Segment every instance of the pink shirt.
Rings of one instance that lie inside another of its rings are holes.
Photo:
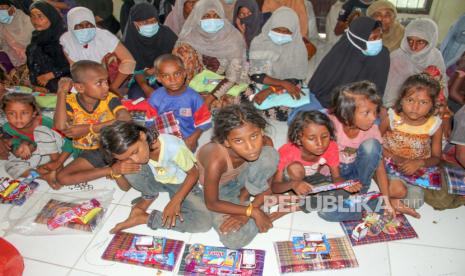
[[[329,117],[333,123],[335,129],[339,151],[339,156],[340,162],[345,164],[349,164],[355,161],[356,156],[356,152],[360,145],[365,141],[369,139],[375,139],[382,143],[382,139],[381,134],[377,125],[375,124],[369,129],[365,131],[360,130],[359,134],[354,138],[349,138],[346,134],[343,129],[343,124],[333,115],[329,115]]]
[[[292,143],[285,144],[279,149],[280,159],[278,166],[278,170],[282,171],[290,164],[296,161],[300,163],[304,166],[306,176],[312,175],[319,171],[319,167],[326,165],[330,167],[334,167],[339,165],[338,147],[335,141],[331,141],[329,145],[327,150],[321,155],[318,161],[312,162],[307,161],[302,159],[301,155],[301,151],[299,147]],[[322,173],[328,175],[329,170],[325,169],[327,170],[320,172]]]

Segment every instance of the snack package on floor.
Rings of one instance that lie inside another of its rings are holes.
[[[150,267],[168,271],[173,271],[180,256],[184,245],[184,241],[170,239],[163,237],[158,237],[134,234],[125,232],[117,232],[103,254],[102,259]]]
[[[40,176],[36,171],[31,171],[30,175],[22,180],[14,180],[4,177],[0,178],[0,204],[9,204],[16,205],[20,206],[24,204],[27,199],[33,192],[37,188],[39,184],[34,180]]]
[[[348,197],[350,198],[344,199],[344,206],[349,207],[354,207],[354,206],[362,204],[382,196],[382,194],[378,192],[374,191],[370,192],[368,192],[363,194],[359,194],[351,195]]]
[[[179,272],[179,275],[216,275],[259,276],[263,275],[265,251],[261,250],[247,249],[242,249],[234,250],[223,247],[207,246],[200,244],[187,244],[185,248]]]
[[[404,215],[400,214],[393,218],[375,213],[364,213],[362,220],[349,221],[341,222],[341,226],[354,246],[359,245],[390,241],[395,240],[409,239],[419,237]]]
[[[346,187],[352,186],[360,182],[358,181],[360,180],[347,180],[342,182],[332,183],[326,184],[313,187],[311,193],[313,194],[322,192],[327,191],[345,188]]]
[[[445,178],[447,182],[448,186],[448,190],[449,194],[455,194],[465,196],[465,171],[463,168],[456,166],[444,166],[444,170]]]
[[[28,235],[92,234],[102,227],[102,221],[106,211],[113,197],[114,190],[104,189],[97,189],[90,191],[74,192],[61,194],[49,193],[44,194],[32,208],[20,219],[12,222],[12,226],[6,230],[7,234],[12,233]]]
[[[296,251],[294,241],[289,241],[275,242],[274,245],[278,260],[279,270],[281,274],[300,272],[305,272],[323,270],[334,270],[348,268],[358,267],[358,263],[351,244],[347,237],[340,237],[328,238],[323,242],[325,248],[330,251],[328,253],[310,254],[304,256]],[[323,235],[320,234],[319,238],[323,239]],[[320,244],[322,250],[324,246]]]
[[[422,168],[418,170],[415,174],[411,175],[406,175],[401,172],[398,167],[393,161],[393,160],[389,158],[385,158],[385,165],[387,173],[395,175],[410,184],[419,186],[423,188],[435,190],[441,190],[441,174],[438,166]]]
[[[330,254],[330,245],[327,240],[326,236],[320,233],[304,233],[303,236],[296,236],[292,237],[293,248],[295,254],[304,258],[313,258],[318,254]]]

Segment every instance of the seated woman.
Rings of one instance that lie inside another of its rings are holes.
[[[304,43],[301,38],[299,23],[297,15],[292,9],[285,7],[281,7],[274,12],[269,20],[264,26],[261,34],[254,39],[251,44],[249,56],[251,65],[250,70],[251,80],[257,84],[269,85],[254,96],[254,102],[260,104],[271,94],[285,91],[290,94],[293,98],[298,99],[301,95],[301,90],[298,86],[305,77],[308,65],[307,52]],[[282,121],[286,121],[288,117],[289,108],[282,106],[266,110],[265,113],[268,117]]]
[[[26,60],[26,47],[31,41],[32,33],[34,29],[28,16],[22,11],[14,6],[10,0],[0,0],[0,63],[5,71],[5,73],[10,73],[15,67],[17,72],[26,70],[28,68],[25,66]],[[10,83],[17,85],[20,83]],[[8,78],[6,82],[10,82]]]
[[[451,110],[455,113],[465,105],[465,52],[463,52],[462,55],[456,63],[448,68],[448,72],[450,77],[448,86],[449,88],[449,92],[448,105]]]
[[[76,7],[69,11],[68,16],[68,31],[61,36],[60,41],[64,52],[69,62],[68,67],[74,63],[81,60],[90,60],[104,64],[109,72],[110,86],[110,90],[115,93],[121,95],[119,89],[122,84],[134,70],[135,62],[131,54],[115,35],[106,30],[96,27],[96,23],[92,11],[84,7]],[[114,56],[116,56],[117,62],[115,62]]]
[[[446,70],[443,58],[440,51],[436,47],[438,39],[438,26],[433,20],[425,18],[418,18],[408,24],[405,30],[405,34],[400,47],[391,54],[390,59],[390,65],[386,88],[383,99],[383,105],[387,108],[392,107],[395,103],[399,96],[400,87],[409,76],[423,72],[429,66],[434,65],[441,71],[441,75],[445,76]],[[445,84],[445,96],[448,96],[447,86]]]
[[[323,107],[329,107],[336,87],[345,84],[358,81],[367,80],[376,84],[378,93],[382,94],[385,88],[389,67],[389,51],[382,45],[381,34],[381,23],[369,17],[359,17],[350,24],[349,29],[333,47],[330,51],[323,59],[309,82],[308,86],[310,90],[316,97]]]
[[[41,0],[33,3],[30,8],[31,14],[31,21],[35,31],[33,30],[31,42],[27,47],[26,51],[27,61],[27,65],[29,69],[30,80],[36,91],[44,91],[56,92],[58,87],[58,82],[60,78],[70,75],[69,65],[59,42],[59,38],[65,31],[64,25],[61,17],[55,8],[46,2]]]
[[[382,27],[383,35],[382,33],[383,45],[391,52],[392,52],[400,47],[401,42],[404,35],[404,28],[396,19],[397,15],[397,11],[395,6],[389,1],[383,0],[373,2],[368,8],[367,11],[367,15],[382,23]]]
[[[168,27],[175,33],[176,33],[178,36],[187,18],[191,13],[194,6],[199,0],[177,0],[174,5],[173,9],[171,11],[167,16],[164,24]]]
[[[154,6],[148,3],[134,5],[130,12],[128,23],[123,41],[124,44],[132,54],[136,61],[136,65],[134,77],[136,83],[132,83],[128,93],[129,99],[137,99],[141,97],[149,97],[156,87],[155,79],[151,84],[145,78],[153,75],[153,62],[159,56],[171,53],[176,42],[177,38],[176,34],[167,27],[159,23],[158,12]]]
[[[252,40],[259,35],[263,26],[267,20],[271,17],[271,13],[262,13],[256,1],[242,0],[237,0],[234,8],[233,19],[233,24],[242,34],[246,42],[247,47],[249,48]]]
[[[173,54],[179,56],[183,61],[186,67],[187,79],[190,80],[197,74],[206,69],[225,76],[225,79],[221,81],[207,98],[205,103],[209,106],[217,99],[224,100],[223,97],[231,87],[237,83],[248,83],[248,79],[246,63],[246,46],[241,34],[226,20],[222,6],[217,0],[200,0],[194,7],[193,11],[186,21],[177,41]]]

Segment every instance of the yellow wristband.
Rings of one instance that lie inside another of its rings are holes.
[[[117,179],[121,177],[123,175],[119,174],[115,174],[112,169],[113,168],[109,168],[111,169],[110,177],[113,179]]]
[[[252,203],[250,203],[250,205],[248,207],[246,211],[246,216],[249,217],[251,216],[253,209],[254,208]]]
[[[93,130],[93,128],[94,124],[90,124],[89,127],[89,133],[95,136],[96,135],[98,134]]]

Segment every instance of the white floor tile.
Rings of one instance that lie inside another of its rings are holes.
[[[66,276],[97,276],[106,275],[104,274],[99,274],[91,272],[84,271],[75,269],[74,269]]]
[[[55,265],[25,258],[24,260],[25,268],[23,275],[24,276],[41,276],[45,275],[50,276],[66,276],[70,272],[70,268]]]
[[[465,250],[457,250],[423,246],[394,243],[389,243],[390,260],[391,264],[392,275],[416,275],[420,276],[446,275],[455,276],[464,275],[465,271]]]
[[[302,212],[297,212],[293,214],[293,218],[292,229],[295,230],[299,230],[305,232],[319,232],[323,233],[340,235],[340,236],[345,234],[341,227],[339,223],[328,222],[320,218],[317,214],[317,212],[306,213]]]
[[[11,222],[15,220],[19,219],[25,214],[32,208],[33,208],[38,201],[44,196],[44,193],[36,191],[32,194],[22,206],[18,206],[6,204],[0,204],[0,230],[4,230],[11,226]]]

